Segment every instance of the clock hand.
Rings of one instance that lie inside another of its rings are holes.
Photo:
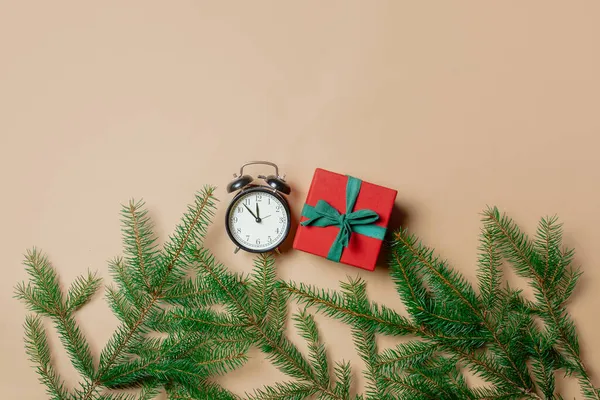
[[[260,222],[262,220],[256,216],[250,209],[246,204],[243,204],[244,206],[253,217],[255,218],[256,222]]]
[[[261,218],[261,220],[263,220],[271,216],[272,215],[268,215],[266,216]]]
[[[259,208],[258,203],[256,203],[256,218],[259,219],[260,219]]]
[[[252,216],[256,219],[257,217],[252,211],[246,204],[243,204],[244,206]]]

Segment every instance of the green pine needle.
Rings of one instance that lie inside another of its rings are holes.
[[[27,354],[29,358],[36,366],[36,370],[40,378],[40,382],[46,386],[46,392],[51,399],[58,400],[65,400],[69,398],[69,394],[56,372],[51,364],[51,356],[45,332],[40,318],[36,316],[27,316],[25,322],[25,345]]]
[[[106,288],[107,303],[121,323],[95,361],[75,318],[76,312],[91,301],[102,281],[92,272],[77,278],[63,294],[58,276],[45,255],[34,248],[26,254],[24,263],[30,280],[17,285],[15,294],[34,314],[25,318],[25,348],[51,400],[150,400],[164,390],[169,399],[240,399],[236,395],[210,380],[242,366],[247,361],[249,348],[255,346],[290,379],[256,389],[245,396],[252,400],[298,399],[357,400],[428,399],[440,400],[513,399],[562,399],[555,382],[556,372],[577,377],[584,398],[600,400],[600,390],[595,387],[582,360],[576,328],[566,307],[582,272],[572,265],[575,252],[562,246],[562,226],[555,217],[543,218],[532,240],[512,220],[494,208],[483,211],[478,260],[478,283],[474,285],[406,229],[395,232],[390,247],[390,275],[409,316],[368,300],[366,282],[355,277],[340,283],[340,290],[326,290],[302,283],[278,281],[273,253],[255,256],[253,270],[248,276],[232,273],[202,245],[217,204],[210,186],[199,192],[164,247],[158,246],[144,202],[130,201],[121,208],[124,254],[108,263],[115,283]],[[357,352],[364,364],[365,393],[354,393],[351,364],[330,360],[310,308],[349,325]],[[51,320],[71,361],[83,378],[77,387],[68,391],[53,366],[42,318]],[[513,268],[534,289],[534,300],[526,300],[520,292],[503,283],[504,268]],[[305,307],[291,317],[307,348],[306,355],[286,333],[290,297]],[[403,336],[409,339],[393,348],[380,350],[377,345],[377,335]],[[486,383],[481,387],[470,387],[462,371],[469,370]],[[138,394],[122,394],[115,389],[138,388]]]
[[[117,286],[108,286],[106,296],[110,307],[122,323],[101,352],[97,370],[88,344],[77,324],[73,314],[90,301],[100,286],[100,279],[91,273],[75,279],[65,296],[61,291],[58,276],[44,255],[35,249],[26,253],[25,264],[31,281],[17,285],[16,297],[25,302],[29,309],[41,316],[51,319],[72,362],[83,378],[78,387],[69,394],[51,365],[45,332],[38,317],[28,317],[25,328],[27,350],[51,398],[92,400],[103,399],[149,399],[154,397],[158,389],[178,382],[191,387],[184,389],[193,394],[227,393],[206,379],[239,367],[244,363],[250,342],[235,334],[236,330],[223,327],[212,331],[213,338],[200,337],[195,332],[184,335],[179,319],[163,317],[168,313],[184,311],[189,307],[210,312],[209,307],[219,302],[213,287],[205,287],[202,280],[192,280],[187,276],[191,268],[188,254],[200,248],[216,204],[213,194],[214,188],[208,186],[198,194],[171,238],[162,249],[158,248],[144,203],[131,201],[122,210],[124,257],[116,257],[109,265]],[[144,389],[136,396],[107,392],[105,388],[140,386]],[[168,339],[154,339],[149,335],[169,332]]]
[[[330,375],[328,362],[324,344],[320,340],[316,324],[313,316],[304,311],[299,313],[294,315],[292,319],[296,322],[296,326],[302,337],[308,342],[309,360],[315,373],[316,378],[321,385],[328,388],[330,384]]]
[[[90,301],[101,286],[101,279],[91,272],[88,272],[87,276],[76,278],[69,289],[66,301],[66,307],[69,312],[74,312]]]
[[[247,396],[248,400],[302,400],[307,398],[318,392],[318,388],[306,383],[287,382],[285,383],[278,383],[273,386],[265,387],[262,389],[256,389],[253,394],[248,394]]]

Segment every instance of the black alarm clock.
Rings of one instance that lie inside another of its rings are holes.
[[[227,185],[227,193],[239,191],[232,200],[226,211],[226,219],[225,224],[228,235],[235,245],[235,254],[241,249],[253,253],[263,253],[278,249],[288,236],[291,226],[291,218],[289,205],[284,195],[291,194],[291,188],[279,174],[279,170],[276,164],[264,161],[251,161],[241,166],[239,174],[234,174],[234,180]],[[263,180],[263,185],[253,184],[254,178],[249,175],[244,175],[243,171],[245,167],[257,164],[266,165],[274,168],[276,174],[267,176],[258,175],[259,179]]]

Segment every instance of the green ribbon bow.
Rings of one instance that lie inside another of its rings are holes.
[[[346,190],[346,213],[342,214],[336,209],[324,200],[319,200],[314,207],[307,204],[304,205],[302,215],[308,219],[300,223],[305,227],[311,225],[316,227],[337,226],[340,230],[329,250],[327,257],[330,260],[339,262],[344,248],[348,246],[350,238],[353,232],[381,240],[384,239],[386,228],[374,224],[379,218],[378,214],[373,210],[363,209],[352,212],[359,193],[362,181],[349,175]]]

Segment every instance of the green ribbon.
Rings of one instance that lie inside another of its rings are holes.
[[[346,189],[346,213],[342,214],[336,209],[324,200],[319,200],[314,207],[307,204],[304,205],[302,215],[308,219],[300,223],[305,227],[311,225],[316,227],[337,226],[340,230],[329,250],[327,257],[330,260],[339,262],[344,248],[348,246],[350,238],[353,232],[359,234],[378,239],[383,240],[386,232],[386,228],[373,224],[380,218],[374,210],[364,209],[353,211],[356,200],[360,191],[362,180],[349,176]]]

